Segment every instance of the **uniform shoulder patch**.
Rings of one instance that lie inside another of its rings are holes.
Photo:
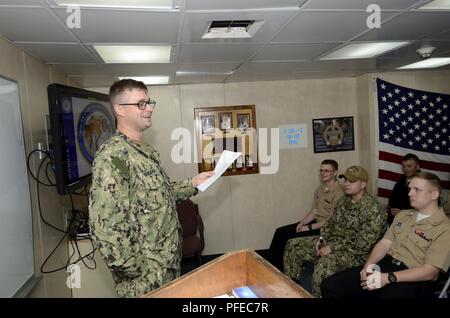
[[[125,162],[122,160],[116,157],[113,157],[112,159],[112,163],[115,168],[118,169],[122,176],[128,178],[130,175],[129,170]]]

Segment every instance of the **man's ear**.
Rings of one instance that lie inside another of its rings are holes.
[[[438,200],[439,199],[439,195],[440,195],[439,191],[435,190],[432,190],[431,195],[432,195],[432,199],[434,200]]]
[[[366,181],[362,181],[361,183],[361,187],[364,189],[366,189],[367,183]]]
[[[113,107],[114,111],[116,114],[116,115],[121,117],[124,116],[124,107],[119,106],[121,105],[115,104]]]

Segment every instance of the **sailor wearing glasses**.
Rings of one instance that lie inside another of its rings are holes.
[[[93,238],[113,276],[118,295],[122,297],[138,297],[172,280],[180,275],[181,248],[181,227],[177,217],[176,201],[186,199],[197,193],[196,187],[214,173],[202,173],[190,179],[176,182],[172,182],[162,167],[159,153],[144,141],[144,131],[152,125],[152,117],[156,103],[149,98],[147,88],[143,82],[126,79],[114,83],[110,89],[110,99],[117,121],[117,133],[99,147],[93,164],[92,185],[90,192],[89,215]]]

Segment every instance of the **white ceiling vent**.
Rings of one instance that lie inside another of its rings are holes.
[[[247,20],[223,20],[221,21],[211,21],[202,38],[203,39],[228,38],[250,38],[254,36],[257,31],[262,25],[265,21]]]

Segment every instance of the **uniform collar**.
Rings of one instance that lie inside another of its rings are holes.
[[[322,191],[326,193],[331,192],[337,190],[337,189],[339,186],[339,182],[337,181],[335,181],[331,187],[328,187],[326,184],[322,183],[321,186]]]
[[[351,196],[347,194],[345,194],[345,199],[347,200],[348,204],[351,204],[353,206],[359,205],[366,201],[370,196],[367,191],[366,191],[362,197],[361,198],[361,199],[356,202],[353,203],[352,200]]]
[[[128,142],[128,143],[140,145],[144,145],[146,143],[142,143],[137,141],[130,138],[126,135],[118,130],[117,129],[115,135]]]
[[[443,222],[447,222],[449,221],[447,216],[445,214],[442,207],[440,207],[438,211],[431,215],[431,216],[421,220],[422,221],[416,222],[419,223],[430,223],[435,226]],[[416,211],[415,209],[414,217],[416,218],[418,213],[417,209]]]
[[[141,143],[134,140],[130,138],[121,132],[117,130],[115,134],[117,137],[123,140],[129,144],[140,152],[146,156],[150,156],[154,159],[159,161],[159,156],[156,150],[155,150],[149,145],[145,143]]]

